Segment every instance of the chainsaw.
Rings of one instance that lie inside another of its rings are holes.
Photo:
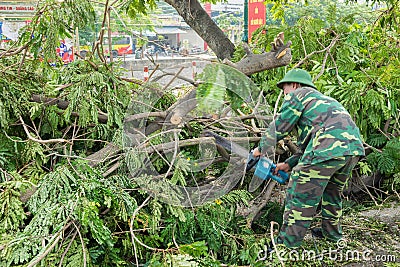
[[[271,179],[281,184],[285,184],[289,178],[289,174],[284,171],[280,170],[278,171],[278,175],[274,175],[275,169],[276,169],[276,165],[269,159],[263,156],[261,158],[260,156],[256,157],[253,156],[253,149],[249,154],[246,168],[246,172],[249,171],[255,166],[255,168],[254,175],[259,178],[265,180]]]
[[[203,133],[204,135],[215,139],[217,145],[219,145],[243,158],[247,158],[246,173],[254,168],[254,176],[249,186],[249,191],[252,192],[256,190],[260,186],[262,182],[271,179],[281,184],[285,184],[289,178],[289,175],[285,171],[279,170],[278,175],[274,175],[275,170],[276,166],[273,161],[264,156],[260,156],[256,157],[253,156],[253,149],[249,154],[248,150],[233,142],[213,132],[207,131]]]

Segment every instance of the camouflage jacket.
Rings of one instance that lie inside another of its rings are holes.
[[[297,143],[301,151],[295,154],[286,161],[291,168],[297,164],[299,160],[307,164],[312,164],[322,162],[336,157],[349,155],[360,156],[365,154],[359,130],[350,116],[343,106],[339,102],[332,98],[324,95],[315,89],[308,87],[302,87],[286,95],[281,110],[273,123],[269,127],[259,144],[259,150],[268,154],[270,148],[275,146],[276,142],[287,136],[293,129],[297,128],[298,136]]]

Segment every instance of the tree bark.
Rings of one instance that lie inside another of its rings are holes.
[[[275,68],[288,65],[291,60],[291,52],[290,48],[291,42],[283,43],[284,39],[283,33],[279,33],[272,46],[271,51],[260,54],[253,54],[250,50],[246,43],[244,43],[247,56],[237,63],[229,62],[235,50],[235,46],[224,33],[215,23],[203,8],[197,0],[165,0],[165,2],[172,6],[192,29],[206,42],[219,59],[224,61],[224,63],[236,68],[245,74],[248,75]],[[279,43],[275,41],[279,39]]]
[[[230,59],[235,49],[234,45],[224,33],[215,23],[203,8],[197,0],[165,0],[165,2],[172,6],[192,29],[204,40],[220,60],[226,59]]]
[[[266,186],[266,187],[262,192],[262,193],[252,200],[250,201],[248,206],[244,206],[238,207],[237,214],[246,218],[247,224],[248,227],[251,228],[252,223],[257,219],[260,214],[261,210],[265,207],[271,198],[271,197],[273,190],[277,184],[275,181],[271,180]]]
[[[233,63],[226,59],[223,62],[228,65],[234,67],[243,73],[249,75],[263,71],[288,65],[291,60],[291,51],[292,50],[288,49],[285,54],[285,55],[278,59],[276,56],[276,52],[269,52],[261,54],[255,54],[251,53],[238,62],[237,63]]]

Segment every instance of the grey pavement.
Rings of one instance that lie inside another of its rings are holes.
[[[187,80],[193,80],[193,74],[201,73],[206,65],[217,61],[216,56],[202,55],[190,56],[177,56],[169,57],[165,56],[157,58],[153,57],[154,63],[147,59],[136,59],[132,56],[123,58],[119,57],[115,60],[121,61],[123,66],[126,70],[126,78],[135,78],[140,80],[144,80],[144,66],[148,66],[150,78],[150,81],[157,82],[164,86],[168,85],[168,87],[179,87],[190,84]],[[159,65],[157,69],[156,68],[157,63]],[[177,78],[173,76],[177,74]]]

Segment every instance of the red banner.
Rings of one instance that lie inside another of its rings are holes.
[[[250,42],[252,34],[255,30],[261,26],[265,25],[266,17],[266,7],[264,3],[264,0],[248,0],[248,39]]]

